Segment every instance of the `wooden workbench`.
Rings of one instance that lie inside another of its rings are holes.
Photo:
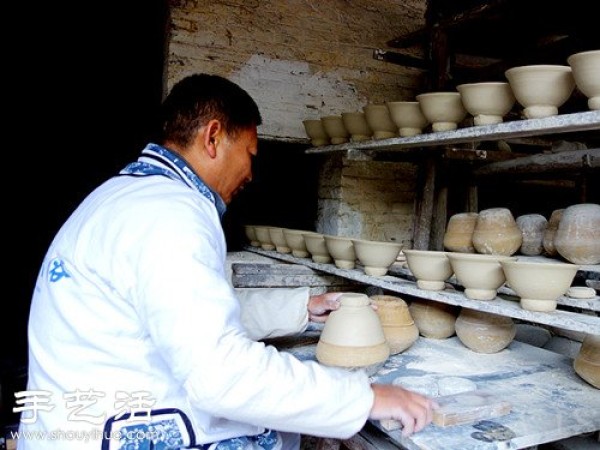
[[[387,431],[376,421],[370,421],[362,432],[345,444],[352,448],[359,448],[378,450],[396,448],[414,450],[469,450],[520,449],[600,430],[600,391],[585,382],[573,371],[571,358],[526,344],[514,340],[507,348],[496,354],[478,354],[468,349],[455,337],[439,340],[420,337],[409,349],[398,355],[391,356],[386,363],[371,379],[376,382],[399,384],[407,388],[433,396],[449,379],[475,383],[477,388],[491,391],[512,404],[511,414],[489,420],[454,427],[439,427],[432,424],[420,432],[408,437],[402,437],[401,431]],[[285,349],[302,360],[314,360],[316,343]],[[385,441],[366,437],[359,436],[374,426],[384,433]],[[359,445],[352,445],[357,439],[361,441]]]

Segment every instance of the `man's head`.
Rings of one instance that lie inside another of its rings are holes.
[[[234,83],[220,76],[201,74],[186,77],[174,86],[162,105],[161,114],[162,136],[160,140],[162,145],[181,154],[204,181],[228,203],[239,190],[252,178],[251,159],[257,152],[257,126],[263,123],[257,105],[247,92]]]

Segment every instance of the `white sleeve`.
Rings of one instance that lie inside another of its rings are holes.
[[[236,293],[240,301],[241,311],[241,321],[249,336],[256,340],[293,335],[305,331],[308,324],[308,303],[310,296],[310,290],[307,286],[298,288],[235,288]]]

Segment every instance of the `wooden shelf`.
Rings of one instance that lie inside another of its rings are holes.
[[[600,111],[587,111],[577,113],[557,115],[539,119],[518,120],[489,125],[466,127],[451,131],[426,133],[411,137],[402,138],[402,137],[346,143],[342,144],[313,147],[306,150],[306,154],[325,154],[351,151],[368,153],[381,151],[410,153],[421,147],[428,147],[470,143],[493,140],[530,137],[544,134],[549,135],[594,130],[600,130]]]
[[[388,275],[381,277],[375,277],[367,275],[358,267],[351,270],[339,269],[333,263],[329,264],[316,263],[308,258],[298,258],[288,254],[265,250],[256,247],[246,246],[246,250],[286,262],[304,265],[314,269],[368,285],[379,287],[392,292],[440,302],[510,317],[521,320],[560,328],[566,330],[600,335],[600,318],[594,313],[598,310],[596,304],[590,301],[583,301],[576,306],[589,313],[572,312],[560,309],[548,313],[528,311],[521,308],[517,298],[506,291],[499,292],[499,296],[494,301],[480,301],[468,299],[461,291],[449,288],[442,291],[428,291],[418,288],[415,281],[397,275]],[[565,306],[573,306],[575,301],[561,297],[558,305]],[[596,297],[594,301],[600,303],[600,299]]]

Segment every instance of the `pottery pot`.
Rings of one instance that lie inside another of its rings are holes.
[[[583,341],[578,354],[574,359],[573,364],[575,371],[580,377],[593,386],[598,389],[600,389],[600,335],[595,335],[587,334]]]
[[[356,257],[353,243],[351,238],[339,236],[325,235],[324,237],[328,252],[334,260],[336,267],[343,269],[354,269],[355,265]]]
[[[282,253],[291,253],[291,249],[288,245],[283,232],[283,228],[277,227],[268,227],[268,231],[272,242],[275,246],[276,251]]]
[[[554,238],[554,244],[559,254],[571,263],[578,264],[596,264],[600,263],[600,205],[596,204],[589,203],[573,205],[568,207],[564,210]]]
[[[308,119],[302,121],[307,135],[311,139],[311,143],[314,147],[326,145],[330,143],[329,137],[326,132],[324,128],[323,123],[320,119]]]
[[[452,215],[448,222],[443,241],[444,248],[449,251],[464,253],[474,253],[475,249],[472,242],[472,237],[477,219],[479,213],[471,212],[461,213]]]
[[[590,110],[600,110],[600,50],[592,50],[574,54],[568,57],[567,61],[571,68],[576,85],[581,92],[588,97],[588,106]]]
[[[520,249],[520,254],[531,256],[536,256],[541,254],[543,250],[543,235],[548,223],[547,219],[543,216],[539,214],[525,214],[516,218],[516,222],[521,231],[523,239]]]
[[[453,271],[457,279],[465,288],[464,292],[467,297],[474,300],[492,300],[496,298],[498,289],[503,285],[506,280],[500,261],[510,259],[511,257],[499,255],[471,254],[448,252],[447,254]]]
[[[365,273],[372,276],[382,276],[386,275],[389,268],[396,260],[402,248],[402,244],[397,242],[375,241],[356,239],[352,240],[357,259],[363,264]]]
[[[409,269],[417,280],[417,286],[421,289],[434,291],[443,290],[445,287],[445,282],[452,274],[452,269],[445,252],[424,250],[404,249],[403,252],[406,257]]]
[[[269,227],[265,226],[254,226],[256,236],[260,243],[261,248],[265,250],[275,250],[275,246],[272,241],[270,236]]]
[[[431,124],[433,132],[449,131],[457,129],[459,123],[466,117],[468,113],[461,100],[461,96],[459,92],[429,92],[415,96],[418,102],[424,115]]]
[[[256,236],[256,234],[254,226],[248,225],[244,225],[244,227],[245,235],[248,240],[250,245],[254,247],[258,247],[260,246],[260,242]]]
[[[422,134],[423,130],[429,123],[423,114],[418,101],[393,101],[386,103],[392,119],[399,129],[399,135],[402,137],[409,137]]]
[[[468,348],[478,353],[485,353],[487,354],[496,353],[507,347],[512,341],[516,334],[516,326],[514,322],[511,318],[474,310],[463,308],[457,318],[455,325],[456,333],[460,341]]]
[[[341,115],[331,115],[322,117],[321,118],[325,131],[329,137],[331,144],[340,144],[348,142],[350,135],[348,131],[345,127]]]
[[[352,368],[371,366],[385,362],[390,354],[390,349],[386,340],[381,320],[375,311],[370,305],[370,300],[367,295],[358,293],[343,293],[340,298],[340,307],[336,310],[331,312],[324,326],[316,347],[316,357],[319,362],[325,365]]]
[[[311,254],[311,258],[314,262],[326,264],[332,261],[331,255],[330,255],[326,245],[324,237],[322,234],[314,232],[308,232],[303,234],[308,252]]]
[[[310,256],[310,254],[307,249],[305,241],[303,234],[307,232],[303,230],[289,229],[283,229],[283,234],[288,246],[291,250],[293,256],[300,258],[304,258]]]
[[[377,312],[383,327],[384,334],[390,348],[390,354],[397,354],[402,352],[407,349],[418,339],[419,331],[412,317],[405,301],[399,297],[388,295],[375,295],[370,297],[373,304],[377,306]]]
[[[355,142],[371,139],[373,133],[366,120],[364,113],[365,112],[358,111],[354,112],[346,112],[342,113],[342,119],[345,127],[350,134],[350,141]]]
[[[480,125],[495,124],[503,122],[503,118],[512,108],[516,100],[508,82],[480,82],[457,85],[457,89],[461,95],[461,99],[465,108],[474,117],[474,125]]]
[[[473,245],[478,253],[510,256],[514,254],[521,246],[523,238],[522,233],[509,209],[505,208],[490,208],[479,212],[472,238]]]
[[[552,212],[549,220],[544,232],[542,241],[545,254],[549,256],[556,256],[558,253],[555,247],[554,242],[554,238],[564,209],[557,209]]]
[[[396,137],[398,136],[398,129],[395,123],[393,122],[386,104],[378,104],[372,103],[365,106],[363,110],[365,114],[365,118],[369,126],[373,131],[373,137],[376,139],[384,139]]]
[[[455,306],[428,300],[412,300],[409,306],[409,310],[414,321],[421,335],[428,338],[439,339],[444,339],[455,335],[455,323],[458,313],[457,309]]]

